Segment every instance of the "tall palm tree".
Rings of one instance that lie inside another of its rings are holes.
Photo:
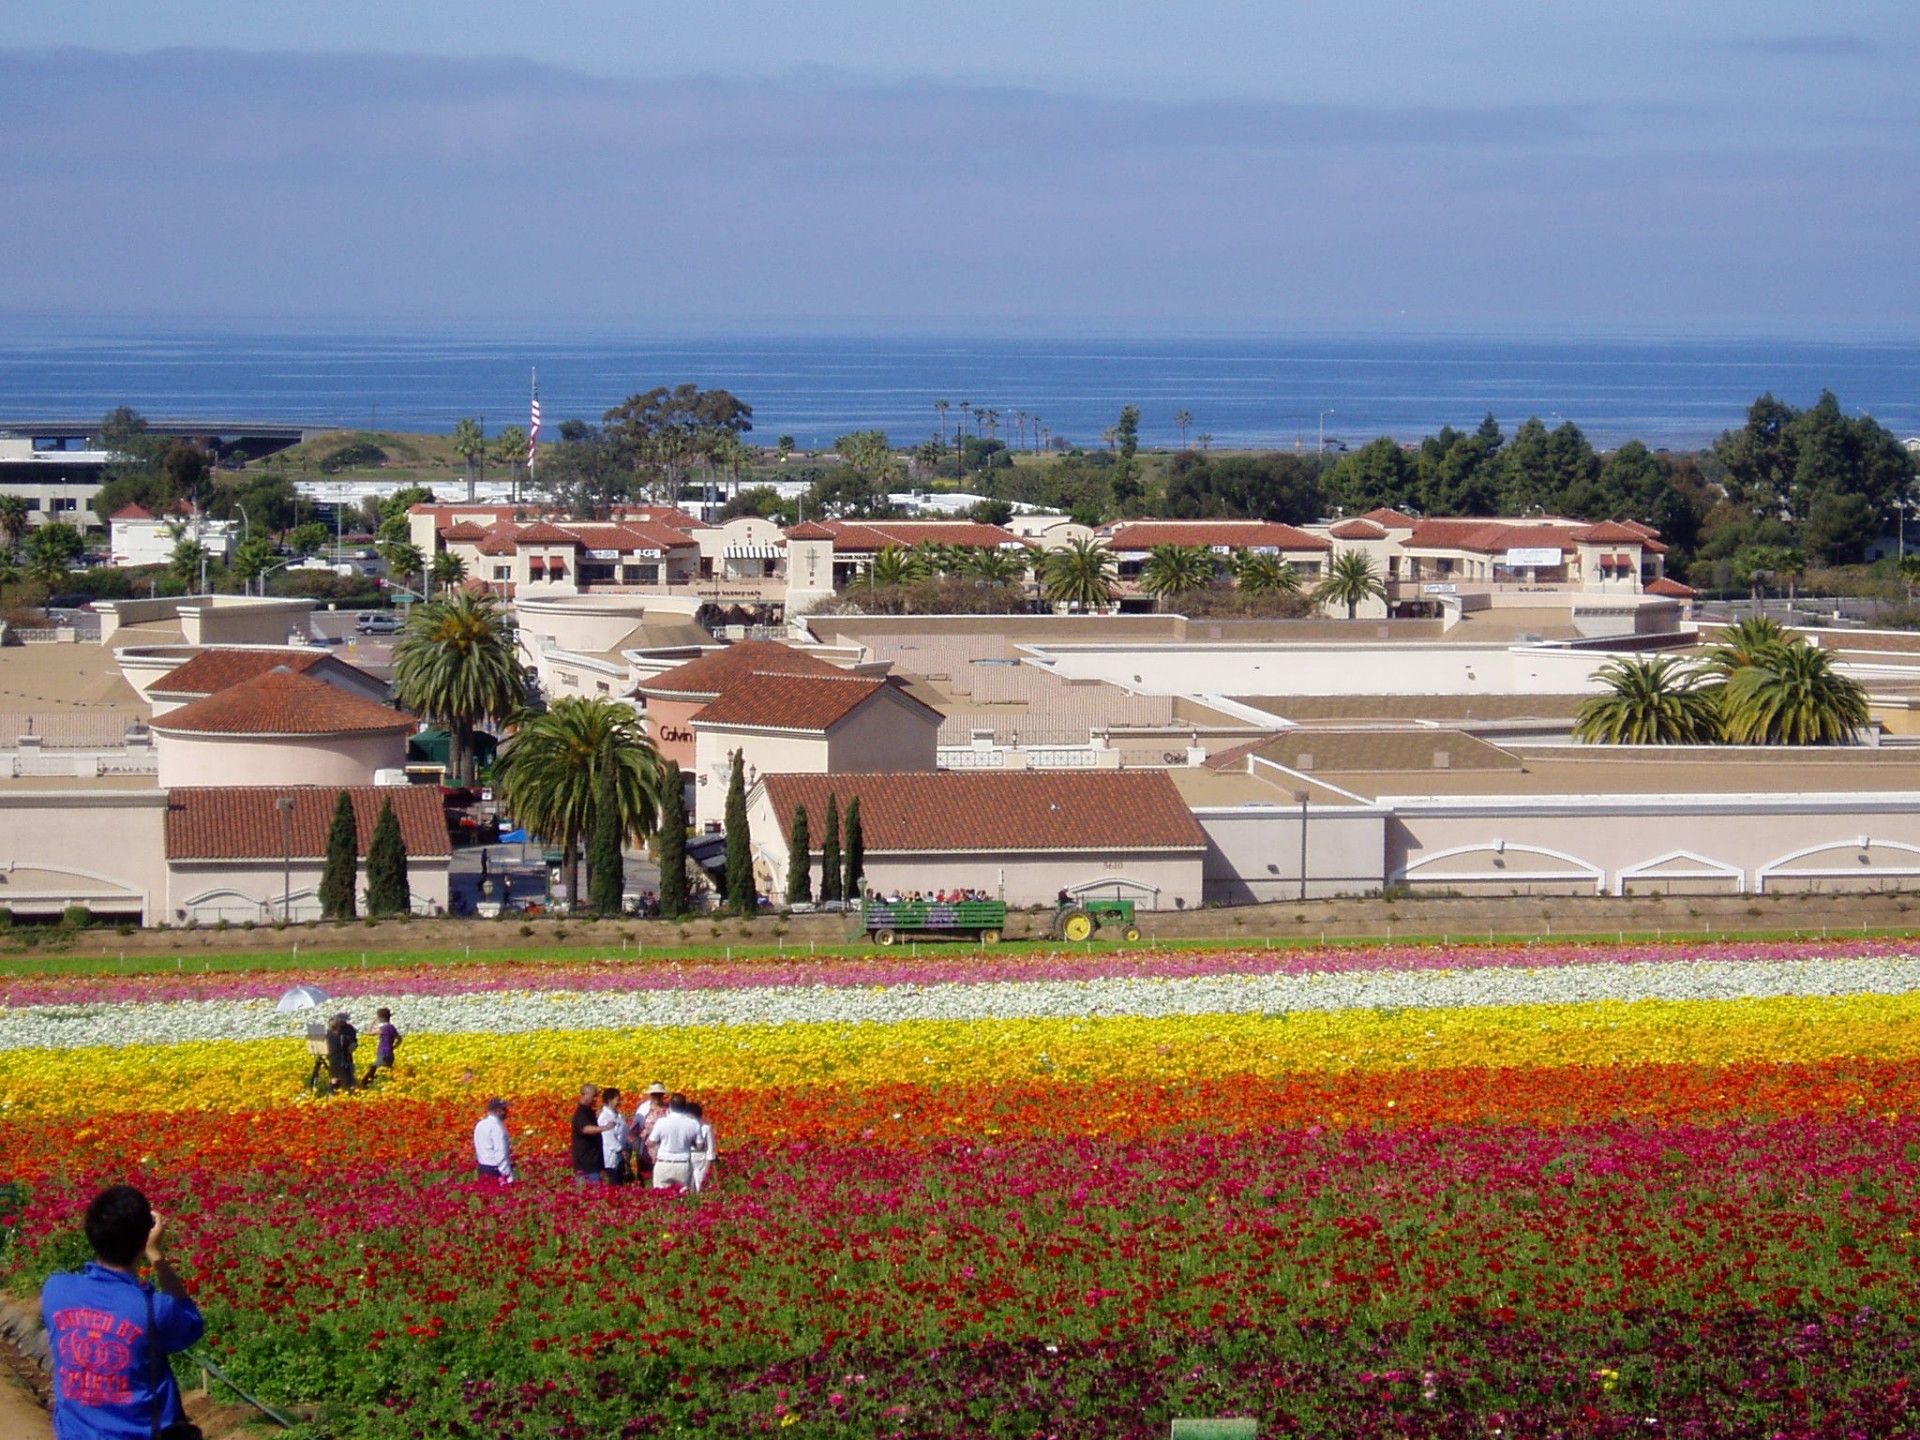
[[[476,469],[484,460],[487,448],[483,425],[473,417],[464,417],[457,421],[452,438],[453,450],[465,461],[468,489],[467,501],[473,502],[476,483]]]
[[[1670,655],[1648,659],[1628,658],[1612,660],[1595,673],[1608,689],[1585,700],[1577,712],[1573,738],[1586,743],[1653,745],[1658,744],[1708,744],[1719,740],[1721,731],[1718,687],[1708,682],[1706,673]]]
[[[431,563],[431,573],[434,584],[444,591],[452,591],[466,580],[468,572],[465,560],[456,553],[444,550],[435,554]]]
[[[1254,595],[1287,593],[1296,594],[1301,590],[1301,581],[1296,571],[1277,554],[1242,550],[1235,552],[1230,567],[1237,587],[1245,594]]]
[[[579,882],[579,841],[592,834],[599,792],[610,769],[624,837],[641,842],[659,826],[661,761],[632,707],[608,697],[561,697],[548,711],[525,717],[502,750],[493,779],[503,805],[515,820],[564,852],[569,900],[579,903]]]
[[[1048,600],[1089,609],[1110,603],[1113,597],[1114,558],[1104,543],[1084,537],[1077,537],[1061,548],[1048,552],[1040,566],[1043,590]]]
[[[493,595],[458,591],[445,598],[415,606],[393,653],[393,690],[400,704],[447,727],[450,737],[450,764],[456,784],[472,782],[472,741],[475,730],[486,719],[504,720],[518,712],[525,702],[526,687],[505,613]]]
[[[1314,590],[1314,597],[1322,602],[1346,605],[1348,620],[1355,619],[1359,603],[1371,598],[1385,599],[1385,588],[1374,568],[1371,559],[1363,551],[1348,549],[1335,556],[1326,575]]]
[[[1141,589],[1159,599],[1178,597],[1208,588],[1214,581],[1217,567],[1214,555],[1206,547],[1162,544],[1151,549],[1141,571]]]
[[[937,399],[933,404],[938,416],[940,424],[940,437],[943,448],[946,442],[946,422],[948,413],[951,408],[951,402],[944,399]]]
[[[1176,412],[1174,421],[1180,432],[1182,448],[1186,448],[1188,430],[1193,423],[1193,416],[1189,410],[1183,408]]]
[[[1737,669],[1724,683],[1721,704],[1726,740],[1738,744],[1835,745],[1854,743],[1858,730],[1870,722],[1865,692],[1853,681],[1834,672],[1828,651],[1801,642],[1784,645],[1767,652],[1756,662]]]
[[[876,587],[918,584],[930,578],[925,556],[918,552],[918,547],[910,549],[894,545],[886,545],[874,553],[868,567],[869,584]]]
[[[911,548],[911,555],[917,563],[924,579],[933,579],[951,573],[957,568],[958,559],[951,549],[928,538],[917,542]]]
[[[30,514],[25,498],[16,494],[0,495],[0,536],[4,536],[7,548],[16,547],[30,524]]]

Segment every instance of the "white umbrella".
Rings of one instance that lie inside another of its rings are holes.
[[[326,1003],[329,999],[328,993],[315,986],[302,984],[294,987],[283,994],[276,1006],[276,1013],[293,1013],[313,1008]]]

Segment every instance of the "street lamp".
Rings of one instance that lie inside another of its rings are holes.
[[[291,822],[296,800],[292,795],[283,795],[275,798],[275,808],[281,813],[283,832],[283,921],[290,923],[291,869]]]
[[[1325,449],[1324,424],[1325,415],[1335,412],[1331,407],[1319,412],[1318,429],[1318,448],[1320,453],[1324,453]]]
[[[1307,810],[1309,799],[1309,792],[1302,789],[1293,791],[1293,798],[1300,807],[1299,896],[1300,901],[1307,899]]]

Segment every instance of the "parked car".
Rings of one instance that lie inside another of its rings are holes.
[[[392,611],[372,611],[360,613],[356,621],[356,631],[364,635],[388,635],[397,633],[404,627],[401,617]]]

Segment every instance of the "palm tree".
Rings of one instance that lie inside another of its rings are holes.
[[[424,575],[429,563],[426,556],[419,547],[407,541],[400,540],[378,545],[378,552],[387,565],[391,577],[397,578],[406,589],[405,582],[414,577]]]
[[[1043,590],[1049,601],[1090,609],[1110,603],[1113,597],[1112,580],[1116,569],[1113,558],[1105,543],[1082,537],[1071,540],[1065,547],[1049,551],[1040,565]]]
[[[1296,571],[1276,553],[1241,550],[1234,553],[1230,567],[1237,587],[1244,593],[1251,595],[1298,593],[1301,588],[1301,581]]]
[[[919,563],[925,578],[932,579],[953,573],[960,566],[960,558],[952,548],[939,544],[929,538],[915,543],[911,548],[911,554]]]
[[[1196,443],[1203,454],[1208,453],[1215,437],[1210,433],[1202,433],[1196,436]]]
[[[1862,687],[1834,671],[1827,651],[1798,641],[1765,652],[1760,659],[1735,671],[1724,684],[1721,703],[1726,739],[1733,744],[1853,744],[1858,730],[1869,723],[1869,707]]]
[[[952,406],[950,401],[943,399],[939,399],[932,403],[938,415],[940,426],[940,437],[943,448],[946,442],[946,425],[947,415]]]
[[[918,584],[930,578],[924,555],[918,552],[918,547],[911,549],[887,544],[874,553],[867,570],[869,584],[876,587]]]
[[[1755,616],[1743,619],[1731,625],[1723,632],[1720,642],[1708,652],[1707,664],[1715,673],[1728,678],[1740,669],[1764,662],[1766,658],[1796,641],[1778,623],[1765,616]]]
[[[0,536],[4,536],[6,546],[10,549],[17,546],[30,524],[30,513],[25,498],[16,494],[0,495]]]
[[[440,551],[433,558],[431,565],[432,580],[437,587],[450,592],[465,581],[468,572],[465,560],[456,553],[449,551]]]
[[[569,899],[578,902],[579,841],[592,833],[599,793],[609,768],[623,835],[638,843],[658,828],[661,764],[632,707],[608,697],[562,697],[546,712],[525,717],[502,750],[493,779],[503,805],[515,820],[564,852]]]
[[[460,592],[415,607],[393,653],[394,696],[406,707],[447,727],[450,738],[450,766],[456,784],[472,782],[472,737],[479,724],[490,717],[501,721],[520,711],[527,691],[504,610],[493,596],[485,593]]]
[[[1709,744],[1721,738],[1718,687],[1707,682],[1706,673],[1670,655],[1650,659],[1632,658],[1610,660],[1595,676],[1608,687],[1606,692],[1588,697],[1577,712],[1573,738],[1586,743],[1651,745],[1658,744]]]
[[[452,438],[453,450],[464,460],[467,472],[468,491],[467,500],[473,502],[476,482],[476,465],[484,459],[487,448],[482,423],[471,417],[464,417],[457,421]]]
[[[1185,595],[1212,586],[1216,572],[1215,556],[1206,547],[1162,544],[1151,549],[1141,572],[1140,583],[1142,590],[1160,599]]]
[[[965,563],[965,572],[973,578],[995,585],[1017,585],[1023,582],[1030,566],[1025,549],[981,548],[969,551]]]
[[[1193,423],[1193,416],[1189,410],[1183,408],[1176,412],[1174,422],[1180,431],[1182,448],[1186,448],[1186,438],[1188,429]]]
[[[1369,598],[1385,599],[1385,588],[1374,569],[1371,559],[1363,551],[1348,549],[1335,556],[1324,579],[1315,587],[1314,598],[1324,603],[1345,604],[1349,621],[1356,618],[1357,606]]]

